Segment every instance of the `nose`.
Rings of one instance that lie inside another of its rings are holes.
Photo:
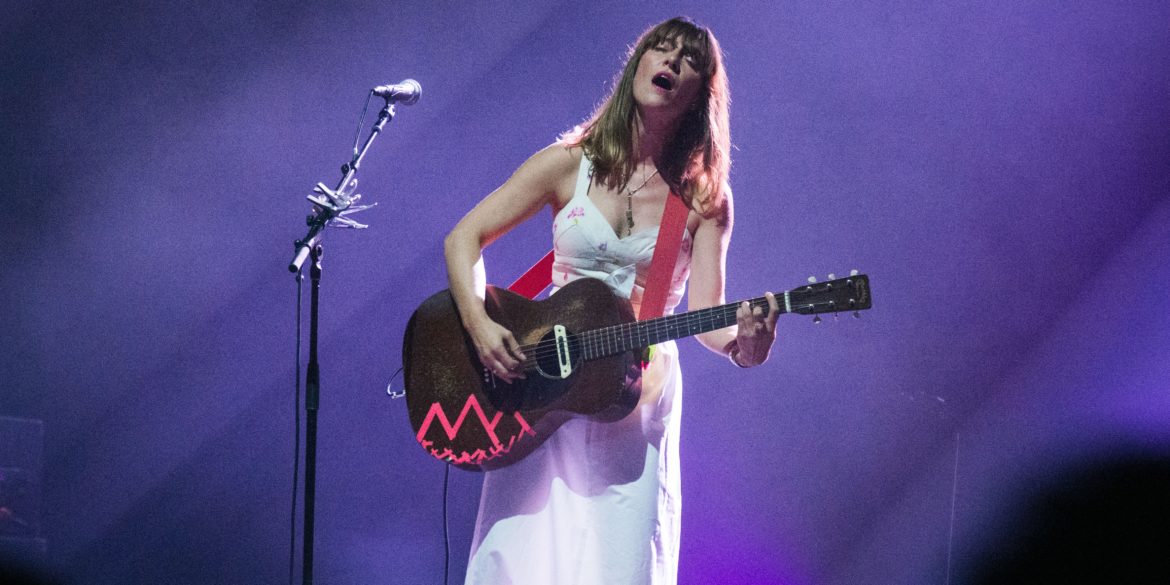
[[[677,47],[674,49],[664,53],[664,62],[673,72],[677,73],[680,71],[682,59],[682,47]]]

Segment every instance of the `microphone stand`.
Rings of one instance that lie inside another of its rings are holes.
[[[309,231],[304,238],[295,242],[296,255],[288,267],[289,271],[298,275],[305,260],[311,255],[310,277],[311,282],[309,359],[306,376],[305,410],[306,414],[304,500],[303,559],[302,582],[306,585],[312,584],[315,502],[317,421],[320,399],[320,366],[318,360],[318,328],[319,290],[323,249],[321,242],[324,227],[363,229],[369,227],[346,217],[375,205],[354,205],[362,196],[354,193],[357,182],[355,176],[362,160],[373,141],[395,114],[394,102],[388,98],[361,151],[355,150],[353,159],[341,167],[343,176],[336,189],[330,189],[320,182],[314,189],[315,195],[306,196],[314,205],[314,213],[308,216]]]

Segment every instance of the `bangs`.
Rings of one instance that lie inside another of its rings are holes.
[[[647,34],[641,45],[641,51],[664,44],[682,47],[683,55],[694,59],[698,69],[704,72],[705,76],[710,77],[714,72],[716,62],[710,37],[706,28],[700,26],[688,19],[682,18],[676,18],[665,22],[656,27]]]

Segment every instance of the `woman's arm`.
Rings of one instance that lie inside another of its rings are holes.
[[[481,250],[543,207],[557,202],[558,193],[564,193],[565,181],[571,181],[579,161],[579,153],[558,143],[545,148],[531,157],[500,187],[490,194],[465,215],[447,236],[444,245],[450,289],[465,327],[472,339],[482,363],[495,372],[498,377],[510,381],[523,375],[518,368],[524,357],[510,331],[491,320],[486,313],[483,302],[485,282]]]
[[[723,208],[711,218],[702,218],[694,234],[688,296],[689,309],[693,310],[725,304],[726,254],[734,222],[733,200],[730,188],[725,185],[726,193]],[[767,293],[769,309],[766,315],[760,307],[751,308],[745,300],[737,310],[737,325],[697,335],[699,342],[712,351],[729,357],[734,364],[743,367],[758,365],[767,360],[775,337],[775,324],[778,314],[778,305],[772,293]]]

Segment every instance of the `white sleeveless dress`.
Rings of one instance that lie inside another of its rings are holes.
[[[678,449],[682,384],[674,341],[658,345],[648,368],[643,371],[641,401],[628,417],[608,424],[577,417],[563,425],[544,444],[521,461],[503,469],[486,472],[466,580],[467,585],[673,585],[676,581],[681,518],[680,479]],[[656,227],[620,239],[588,196],[592,164],[583,155],[574,196],[553,220],[554,249],[553,284],[559,286],[580,278],[600,278],[638,307],[658,235]],[[692,243],[689,230],[685,230],[666,305],[668,314],[680,302],[689,273]]]

